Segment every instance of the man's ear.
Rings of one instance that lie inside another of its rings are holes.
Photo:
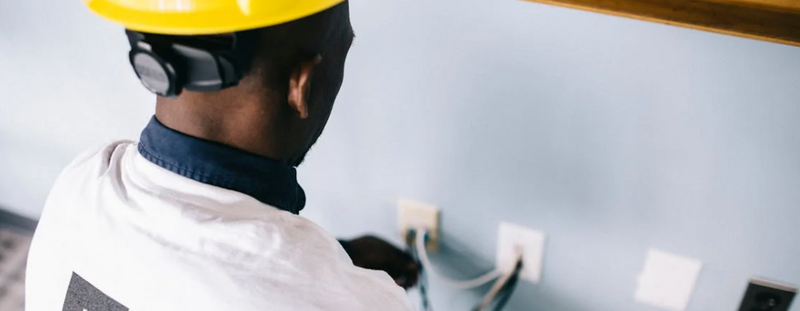
[[[311,83],[311,79],[315,66],[321,62],[321,55],[317,55],[310,60],[300,63],[291,74],[288,93],[288,104],[299,114],[297,115],[302,119],[308,118],[308,100]]]

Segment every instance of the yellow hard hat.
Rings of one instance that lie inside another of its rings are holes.
[[[132,30],[152,33],[176,35],[192,35],[217,34],[271,26],[298,19],[320,12],[344,1],[345,0],[85,0],[88,7],[98,15],[119,23]]]

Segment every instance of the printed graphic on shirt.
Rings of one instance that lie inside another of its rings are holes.
[[[62,311],[127,311],[129,309],[108,296],[78,275],[73,272],[67,292]]]

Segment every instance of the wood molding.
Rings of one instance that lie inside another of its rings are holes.
[[[743,37],[792,45],[800,47],[800,0],[527,0],[548,4],[650,21]]]

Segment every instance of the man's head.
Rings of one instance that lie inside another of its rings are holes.
[[[331,8],[307,17],[278,25],[246,31],[247,37],[256,38],[251,66],[237,86],[213,92],[197,92],[185,91],[175,98],[158,98],[156,116],[161,122],[174,129],[198,137],[218,142],[286,162],[291,165],[298,165],[321,133],[327,121],[343,79],[344,63],[354,36],[349,18],[349,9],[346,1]]]

